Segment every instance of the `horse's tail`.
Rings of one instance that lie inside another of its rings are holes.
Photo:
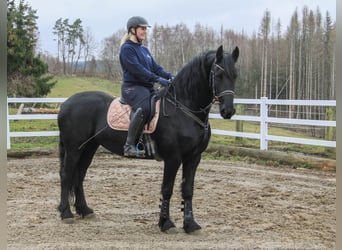
[[[61,170],[64,166],[65,150],[64,144],[61,138],[59,140],[59,154],[60,164]]]
[[[60,173],[61,175],[64,170],[65,172],[65,150],[66,152],[65,147],[62,139],[60,137],[59,142],[59,150],[60,168]],[[69,202],[72,203],[74,202],[74,195],[75,183],[74,179],[73,182],[70,188],[69,193]]]

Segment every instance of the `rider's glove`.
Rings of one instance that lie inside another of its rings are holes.
[[[161,85],[166,86],[170,83],[170,82],[171,81],[164,78],[160,77],[157,79],[157,83],[158,81]]]

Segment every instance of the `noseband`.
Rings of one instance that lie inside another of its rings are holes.
[[[212,66],[210,74],[210,86],[212,87],[213,93],[213,102],[217,101],[220,102],[220,98],[223,96],[227,95],[231,95],[234,96],[235,94],[236,93],[232,90],[225,90],[219,93],[217,93],[217,89],[215,84],[216,70],[217,69],[221,70],[231,81],[232,79],[229,73],[222,67],[216,63],[216,58]]]

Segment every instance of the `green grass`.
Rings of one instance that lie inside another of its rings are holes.
[[[47,149],[56,150],[58,146],[59,139],[56,135],[52,137],[21,137],[11,138],[11,149],[15,150],[34,149]]]
[[[121,84],[110,81],[97,78],[77,77],[56,77],[57,83],[48,96],[49,97],[68,97],[75,93],[88,90],[98,90],[106,92],[116,96],[121,96]],[[269,149],[281,150],[297,152],[311,155],[315,155],[335,159],[336,157],[336,149],[316,146],[276,142],[271,141],[267,144]],[[58,145],[58,137],[27,137],[23,138],[11,138],[11,149],[38,148],[56,149]],[[53,131],[58,129],[56,120],[19,120],[17,121],[10,121],[10,127],[11,131]],[[254,139],[242,138],[237,138],[228,136],[212,135],[211,139],[211,143],[216,144],[255,148],[259,148],[259,141]],[[281,136],[304,138],[314,139],[315,138],[305,133],[297,132],[291,129],[280,128],[269,126],[269,134]],[[211,128],[226,130],[235,130],[236,125],[236,121],[217,119],[210,119]],[[260,129],[259,124],[254,122],[243,122],[243,131],[251,133],[259,133]],[[18,110],[12,107],[9,114],[15,114]]]
[[[121,93],[121,84],[108,80],[98,78],[84,77],[59,76],[54,79],[58,81],[47,97],[68,97],[75,93],[90,90],[97,90],[106,92],[115,96],[119,96]]]
[[[56,149],[58,145],[58,136],[53,136],[51,137],[17,137],[11,138],[11,149],[32,149],[37,148]],[[58,131],[57,120],[10,120],[10,132],[20,132],[41,131]],[[15,109],[11,109],[9,113],[16,113]]]
[[[299,144],[279,142],[273,141],[268,141],[268,149],[271,149],[281,151],[285,151],[313,155],[335,159],[336,157],[336,149],[318,146]],[[228,145],[233,146],[246,147],[259,149],[260,145],[259,140],[246,138],[239,138],[228,136],[216,135],[212,135],[211,139],[211,143],[218,144]],[[269,126],[268,132],[270,135],[274,135],[288,137],[300,138],[313,139],[318,139],[316,138],[304,133],[294,131],[293,129],[288,129]],[[236,121],[217,119],[210,119],[211,128],[234,131],[235,131]],[[243,132],[254,133],[260,133],[260,127],[258,123],[254,122],[243,122]]]

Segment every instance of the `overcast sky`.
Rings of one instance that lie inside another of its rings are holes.
[[[62,18],[69,18],[70,23],[80,17],[84,28],[89,28],[94,37],[100,46],[102,40],[119,30],[125,28],[128,18],[134,15],[139,15],[145,17],[151,26],[155,24],[164,25],[173,25],[181,23],[185,23],[191,30],[196,23],[213,28],[218,31],[223,24],[224,29],[231,29],[237,32],[245,31],[248,35],[259,30],[260,24],[263,16],[266,9],[270,11],[272,20],[275,22],[280,18],[284,31],[289,24],[291,16],[297,8],[301,18],[301,12],[304,6],[308,6],[312,11],[319,7],[324,18],[327,11],[329,12],[333,20],[336,20],[336,0],[117,0],[60,0],[56,1],[40,0],[27,0],[34,10],[37,10],[38,19],[37,21],[40,34],[40,50],[49,52],[54,55],[56,54],[57,45],[54,41],[53,28],[57,19]]]

